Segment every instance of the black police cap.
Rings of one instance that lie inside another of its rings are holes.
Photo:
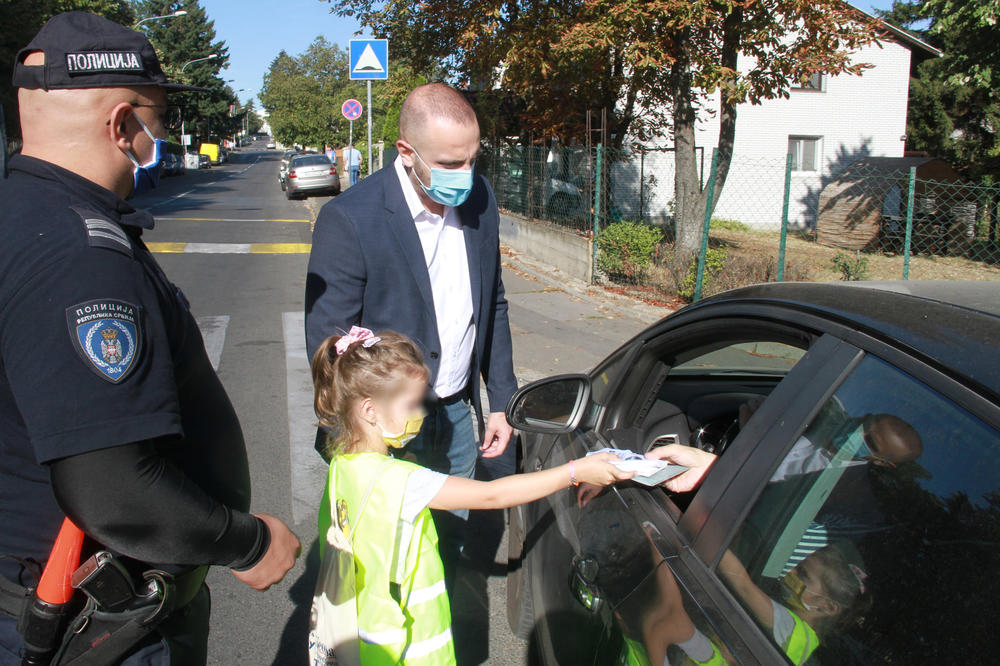
[[[187,91],[208,92],[206,88],[168,82],[152,45],[144,34],[88,12],[72,11],[55,15],[42,27],[29,44],[17,53],[12,79],[14,87],[45,90],[120,87],[154,85],[171,92]],[[30,66],[24,64],[26,57],[34,51],[42,51],[45,56],[45,65]]]

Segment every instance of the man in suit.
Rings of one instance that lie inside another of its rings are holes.
[[[324,338],[359,325],[373,330],[392,329],[411,337],[421,346],[432,375],[426,417],[421,433],[408,447],[420,463],[443,473],[473,477],[478,454],[503,462],[495,468],[513,472],[513,449],[504,455],[513,432],[503,412],[516,387],[507,305],[501,275],[497,205],[488,181],[472,171],[481,140],[474,110],[460,93],[440,82],[416,87],[405,100],[400,112],[396,160],[324,206],[316,222],[308,271],[305,302],[307,347],[311,357]],[[461,528],[468,512],[454,512],[453,516],[435,515],[441,534],[443,558],[450,569],[459,548]],[[485,383],[490,409],[484,421],[479,388],[480,376]],[[475,408],[483,438],[476,439],[470,405]]]

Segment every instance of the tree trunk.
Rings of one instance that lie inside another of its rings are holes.
[[[686,57],[681,56],[673,64],[670,77],[673,101],[673,128],[675,152],[675,167],[674,180],[675,190],[674,207],[675,229],[675,246],[678,254],[694,254],[699,250],[704,209],[697,209],[701,191],[698,172],[695,141],[696,112],[694,104],[691,75]]]
[[[724,89],[720,95],[720,127],[717,145],[718,151],[713,197],[709,205],[707,181],[703,191],[699,178],[695,137],[696,115],[690,72],[685,58],[678,58],[671,73],[671,83],[674,102],[675,194],[676,246],[678,252],[693,254],[700,251],[706,207],[714,209],[722,193],[733,155],[737,109],[736,104],[728,100]],[[724,21],[721,65],[737,72],[740,26],[743,19],[742,8],[736,7]],[[708,178],[714,177],[710,170]]]

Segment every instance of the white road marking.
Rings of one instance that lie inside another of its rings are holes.
[[[300,311],[283,313],[283,331],[286,366],[286,387],[290,452],[292,513],[293,523],[300,524],[307,520],[315,520],[319,507],[327,475],[328,467],[314,448],[316,419],[313,410],[313,389],[310,369],[306,352],[304,329],[304,313]]]
[[[197,185],[189,190],[173,196],[148,206],[147,209],[150,209],[161,206],[177,199],[179,199],[193,192],[197,189],[214,183],[212,182]],[[261,158],[259,155],[253,162],[241,170],[228,173],[220,180],[224,180],[240,174],[244,173],[259,162]]]
[[[227,329],[230,319],[229,315],[221,315],[217,316],[207,316],[195,317],[201,331],[207,353],[214,370],[218,371]]]
[[[229,254],[250,254],[251,243],[200,243],[188,242],[185,248],[185,253]]]

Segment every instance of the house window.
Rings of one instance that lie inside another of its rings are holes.
[[[818,91],[822,91],[823,87],[823,75],[820,73],[816,73],[812,75],[804,82],[797,80],[792,83],[791,88],[797,90]]]
[[[792,170],[802,172],[815,172],[819,170],[822,137],[810,136],[789,136],[788,143],[788,152],[792,157]]]

